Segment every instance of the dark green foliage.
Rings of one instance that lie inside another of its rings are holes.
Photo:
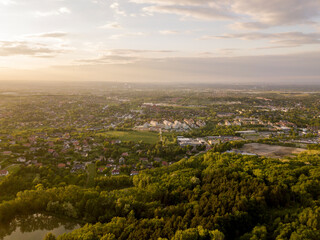
[[[0,204],[0,220],[4,221],[9,220],[20,214],[30,214],[38,212],[44,212],[68,217],[92,223],[70,233],[57,238],[61,240],[94,239],[227,239],[317,239],[320,233],[320,206],[319,202],[320,190],[320,169],[319,165],[320,155],[301,153],[297,158],[287,161],[250,156],[245,156],[234,154],[222,154],[211,151],[203,155],[182,160],[168,167],[142,171],[139,175],[132,177],[127,176],[101,177],[95,179],[95,188],[84,188],[70,185],[56,188],[46,188],[41,184],[37,184],[34,189],[18,193],[14,200],[5,201]]]
[[[130,177],[125,175],[121,175],[119,176],[115,176],[111,177],[109,176],[99,177],[95,179],[95,185],[100,187],[101,189],[108,190],[112,190],[130,187],[134,186],[133,185],[132,177]]]
[[[48,235],[47,233],[44,239],[45,240],[56,240],[56,238],[52,233],[48,233]]]
[[[308,147],[309,150],[320,150],[320,144],[309,144]]]

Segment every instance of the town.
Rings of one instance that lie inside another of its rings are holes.
[[[137,175],[141,170],[167,166],[183,158],[187,158],[213,149],[215,145],[238,142],[247,143],[259,142],[277,144],[308,149],[309,144],[319,144],[319,135],[320,117],[319,106],[320,96],[314,92],[302,97],[298,94],[289,95],[285,92],[281,93],[250,92],[246,95],[230,90],[208,92],[207,89],[192,91],[186,89],[182,91],[149,90],[141,94],[139,88],[135,91],[130,88],[130,92],[123,90],[117,93],[105,91],[78,94],[68,93],[59,93],[59,98],[52,94],[22,92],[10,93],[3,92],[0,108],[1,126],[0,139],[1,169],[0,176],[6,176],[20,167],[40,167],[49,166],[70,174],[90,174],[91,178],[124,174],[130,176]]]

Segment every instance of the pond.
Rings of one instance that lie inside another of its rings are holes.
[[[70,232],[73,230],[81,227],[80,224],[68,220],[46,215],[40,214],[34,214],[34,215],[19,217],[9,223],[4,224],[0,222],[0,240],[42,240],[48,232],[51,232],[57,236],[66,233]]]

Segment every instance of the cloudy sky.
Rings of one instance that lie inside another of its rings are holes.
[[[77,80],[100,81],[134,81],[231,82],[235,83],[250,82],[275,83],[279,82],[302,83],[320,83],[320,0],[160,0],[0,0],[0,80]]]

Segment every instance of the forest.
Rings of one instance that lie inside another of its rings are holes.
[[[135,176],[109,176],[96,178],[93,187],[88,188],[81,186],[82,176],[72,178],[54,177],[48,168],[20,168],[18,173],[8,176],[6,180],[0,183],[0,188],[7,197],[0,200],[0,221],[9,221],[18,216],[39,213],[51,214],[77,220],[82,223],[82,227],[69,233],[58,236],[48,233],[45,239],[74,240],[123,239],[184,239],[236,239],[243,240],[266,239],[317,239],[320,234],[320,205],[319,201],[320,191],[320,156],[315,150],[302,153],[291,159],[272,159],[255,156],[245,156],[238,154],[222,153],[213,149],[207,153],[178,161],[170,166],[146,170]],[[37,179],[32,177],[37,174]]]

